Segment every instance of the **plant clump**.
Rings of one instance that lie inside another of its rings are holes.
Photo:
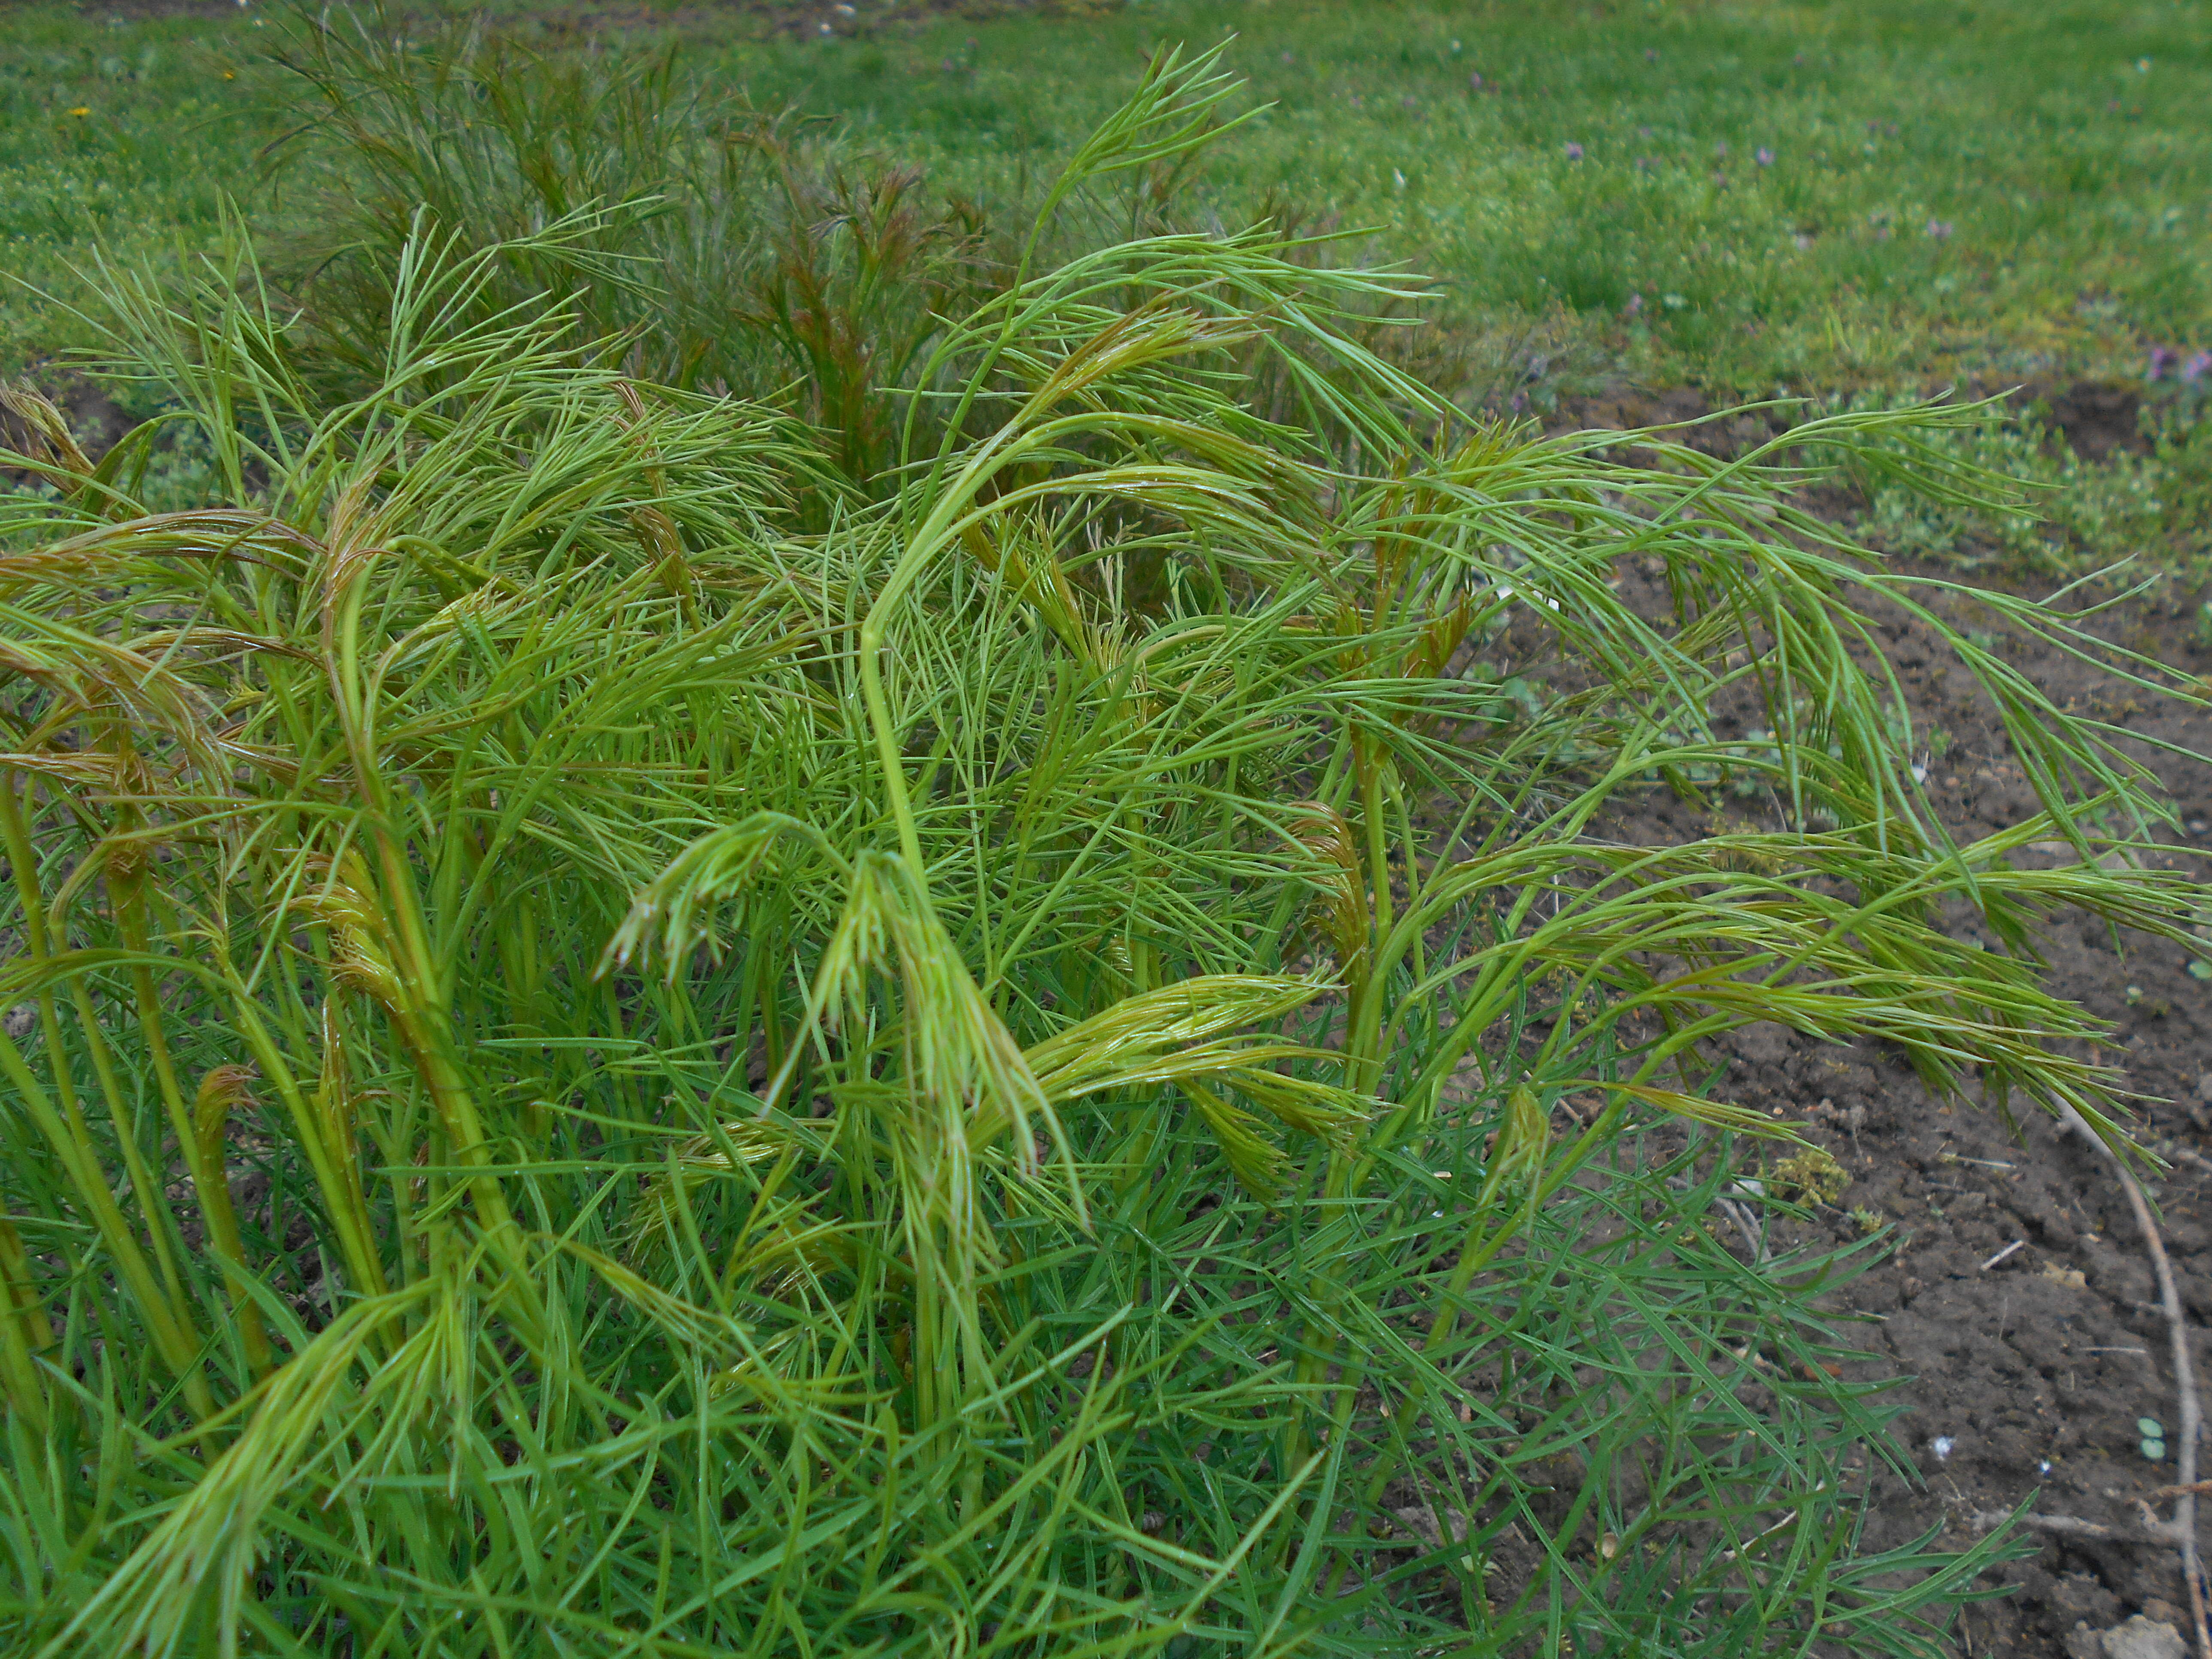
[[[1820,1146],[1808,1146],[1771,1164],[1767,1179],[1768,1190],[1784,1200],[1831,1206],[1850,1186],[1851,1177],[1833,1156]]]
[[[736,396],[568,283],[656,246],[606,192],[475,240],[426,194],[342,314],[287,299],[241,240],[176,283],[109,272],[108,371],[159,389],[167,410],[95,461],[29,393],[31,490],[0,519],[0,833],[9,876],[0,1163],[0,1627],[21,1652],[368,1654],[1402,1654],[1417,1650],[1923,1653],[1998,1551],[1857,1550],[1859,1464],[1883,1420],[1812,1301],[1862,1259],[1770,1254],[1735,1167],[1742,1141],[1787,1129],[1703,1089],[1702,1046],[1748,1023],[1896,1043],[1930,1080],[2070,1109],[2118,1141],[2116,1076],[2080,1058],[2102,1028],[2039,987],[2032,929],[2062,905],[2181,939],[2203,896],[2180,876],[2099,857],[2148,835],[2156,808],[2118,734],[2059,708],[1799,502],[1837,465],[1887,465],[1935,410],[1832,414],[1733,462],[1672,442],[1477,424],[1356,342],[1358,319],[1415,284],[1328,264],[1268,226],[1083,240],[1116,190],[1193,164],[1235,90],[1217,56],[1164,52],[1045,195],[1035,228],[965,308],[931,309],[857,427],[818,397]],[[1926,620],[1995,699],[2047,810],[1987,841],[1955,845],[1926,810],[1890,688],[1861,667],[1878,605]],[[1637,792],[1759,776],[1774,817],[1674,847],[1614,839],[1607,813]],[[173,428],[206,447],[205,498],[156,512],[139,471]],[[1558,668],[1541,696],[1474,666],[1510,634]],[[2063,615],[1993,594],[2008,627],[2095,653]],[[2080,843],[2077,862],[2021,872],[2008,854],[2052,836]],[[1628,568],[1664,572],[1663,615],[1622,599]],[[1758,701],[1756,740],[1721,736],[1713,708]],[[1996,948],[1960,944],[1941,921],[1978,906]],[[1955,498],[1972,475],[1933,464],[1907,473]]]

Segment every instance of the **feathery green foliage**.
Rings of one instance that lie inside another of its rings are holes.
[[[1813,1306],[1850,1260],[1747,1259],[1705,1227],[1738,1133],[1778,1128],[1703,1091],[1698,1044],[1749,1020],[1893,1040],[1941,1086],[1966,1076],[2112,1127],[2115,1078],[2069,1055],[2095,1022],[2038,988],[2030,929],[2064,904],[2179,938],[2203,896],[2176,878],[2111,867],[2157,814],[2117,734],[2052,707],[1990,649],[1952,641],[2001,705],[2051,816],[1956,847],[1918,795],[1894,690],[1865,670],[1870,609],[1927,602],[1796,504],[1827,468],[1877,465],[1954,500],[1990,489],[1912,438],[1945,411],[1847,412],[1729,465],[1647,434],[1645,465],[1514,425],[1473,428],[1343,331],[1400,277],[1329,269],[1273,231],[1151,234],[1064,255],[1055,214],[1124,173],[1187,164],[1229,88],[1215,57],[1164,53],[1051,191],[1036,233],[965,313],[932,318],[907,374],[870,391],[899,416],[890,465],[779,409],[620,367],[633,343],[529,284],[641,248],[624,200],[575,201],[487,245],[426,211],[378,270],[380,318],[294,309],[240,246],[178,285],[110,274],[113,367],[160,386],[215,459],[211,499],[156,514],[133,492],[151,429],[94,464],[27,393],[44,481],[0,522],[0,832],[14,883],[3,1030],[0,1627],[20,1652],[349,1655],[1756,1653],[1925,1653],[1991,1553],[1857,1554],[1855,1510],[1881,1419]],[[1655,850],[1608,838],[1623,797],[1718,774],[1771,789],[1772,829]],[[1469,668],[1477,643],[1510,624],[1557,641],[1558,695],[1528,709]],[[1615,591],[1625,561],[1664,565],[1671,614],[1639,615]],[[2095,652],[2059,614],[1994,597],[2012,627]],[[2085,856],[2059,871],[2012,871],[2012,847],[2061,834]],[[1956,900],[1979,906],[2004,948],[1961,947],[1938,924]],[[1714,710],[1759,702],[1770,738],[1723,740]]]
[[[493,256],[476,307],[486,318],[553,291],[565,295],[591,337],[632,337],[631,368],[660,384],[763,391],[788,383],[799,390],[828,453],[850,477],[871,477],[894,461],[897,431],[887,390],[905,382],[941,316],[969,310],[987,291],[989,252],[978,207],[931,199],[915,170],[838,156],[818,137],[679,77],[673,51],[627,55],[532,51],[480,19],[422,25],[378,10],[293,30],[272,54],[297,87],[300,118],[289,136],[289,178],[313,206],[278,262],[297,267],[316,311],[324,369],[360,387],[380,374],[398,252],[423,216]]]

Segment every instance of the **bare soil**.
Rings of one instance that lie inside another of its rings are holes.
[[[1905,1373],[1897,1431],[1920,1480],[1876,1485],[1865,1542],[1888,1548],[1942,1528],[1941,1548],[1962,1548],[1981,1532],[1975,1517],[2020,1506],[2128,1530],[2140,1526],[2136,1501],[2173,1479],[2177,1404],[2167,1332],[2145,1249],[2122,1190],[2097,1152],[2024,1103],[2016,1131],[1976,1098],[1939,1104],[1899,1054],[1873,1042],[1842,1048],[1765,1024],[1736,1034],[1721,1092],[1795,1120],[1851,1175],[1851,1186],[1806,1226],[1784,1226],[1776,1244],[1838,1245],[1863,1237],[1869,1212],[1896,1242],[1886,1263],[1854,1282],[1838,1309],[1879,1360],[1867,1375]],[[2212,994],[2183,948],[2062,915],[2041,940],[2052,988],[2112,1023],[2113,1047],[2102,1052],[2141,1097],[2132,1133],[2172,1166],[2151,1188],[2190,1320],[2198,1378],[2212,1370]],[[1966,1610],[1961,1647],[1975,1655],[2062,1656],[2136,1613],[2187,1631],[2187,1595],[2175,1552],[2160,1546],[2043,1535],[2035,1558],[1999,1569],[2013,1594]],[[2018,823],[2040,809],[1991,706],[1926,627],[1900,617],[1881,630],[1919,726],[1949,734],[1927,781],[1937,808],[1962,841]],[[2014,638],[2007,654],[2061,705],[2094,714],[2145,740],[2131,747],[2160,774],[2183,828],[2166,866],[2212,876],[2212,765],[2159,751],[2160,742],[2212,755],[2212,710],[2133,690],[2054,649]],[[2100,619],[2101,635],[2194,674],[2212,671],[2194,626],[2195,595],[2172,593]],[[2136,442],[2136,395],[2130,387],[2037,387],[2059,431],[2086,457]],[[1572,409],[1571,425],[1630,426],[1702,416],[1704,398],[1688,389]],[[1654,842],[1705,834],[1712,809],[1654,791],[1611,830]],[[1742,416],[1701,429],[1700,445],[1724,452],[1767,435],[1763,418]],[[2144,1455],[2137,1419],[2157,1419],[2169,1436],[2163,1462]],[[1993,629],[1989,614],[1965,599],[1947,606],[1954,626]],[[2020,863],[2072,857],[2057,843]]]
[[[1736,1035],[1723,1090],[1734,1098],[1800,1117],[1853,1177],[1851,1188],[1800,1234],[1803,1243],[1844,1243],[1863,1231],[1850,1210],[1870,1211],[1896,1231],[1896,1254],[1853,1285],[1844,1310],[1869,1320],[1863,1340],[1911,1376],[1898,1431],[1927,1484],[1876,1494],[1869,1543],[1888,1547],[1941,1523],[1966,1542],[1975,1516],[2020,1504],[2128,1529],[2136,1520],[2132,1500],[2172,1480],[2172,1463],[2144,1457],[2136,1419],[2148,1416],[2173,1431],[2179,1419],[2166,1331],[2143,1244],[2112,1172],[2094,1151],[2031,1109],[2013,1133],[1995,1110],[1935,1102],[1901,1058],[1871,1043],[1841,1048],[1765,1025]],[[2190,974],[2191,955],[2164,941],[2121,935],[2089,918],[2059,917],[2042,939],[2053,988],[2113,1023],[2114,1059],[2142,1099],[2135,1134],[2172,1160],[2172,1176],[2156,1186],[2168,1247],[2191,1320],[2212,1322],[2212,1239],[2205,1205],[2212,1142],[2200,1079],[2212,1068],[2212,986]],[[2054,1655],[2077,1621],[2104,1629],[2138,1610],[2176,1624],[2187,1599],[2176,1560],[2165,1549],[2052,1538],[2035,1560],[2006,1570],[2020,1594],[1969,1611],[1977,1651]],[[1899,624],[1886,642],[1928,720],[1954,739],[1930,778],[1940,806],[1963,837],[2004,828],[2040,810],[1990,711],[1920,629]],[[2110,683],[2058,653],[2028,647],[2015,659],[2061,701],[2094,706],[2146,737],[2212,750],[2212,712],[2112,696]],[[2160,765],[2185,823],[2202,836],[2212,817],[2212,768],[2169,760]],[[2197,647],[2183,618],[2143,615],[2118,620],[2135,645],[2173,663],[2190,663]],[[1669,800],[1650,803],[1651,830],[1696,833],[1692,807]],[[2185,852],[2165,861],[2205,876],[2212,860]],[[2200,1336],[2193,1357],[2203,1376],[2212,1355]]]

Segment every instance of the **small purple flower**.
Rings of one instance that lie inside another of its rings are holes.
[[[1567,142],[1563,148],[1567,161],[1577,162],[1583,159],[1585,152],[1583,144],[1574,142]]]
[[[1623,307],[1622,313],[1624,317],[1633,318],[1639,314],[1644,305],[1644,298],[1639,291],[1631,294]]]
[[[2147,370],[2147,378],[2154,381],[2164,379],[2179,361],[2179,354],[2172,349],[2162,345],[2152,347]]]
[[[1771,148],[1761,147],[1755,153],[1754,160],[1760,167],[1768,167],[1773,164],[1775,158],[1774,153]]]
[[[1929,218],[1924,228],[1924,234],[1933,240],[1941,240],[1948,239],[1953,233],[1953,224],[1949,222]]]
[[[2182,363],[2179,371],[2179,378],[2182,381],[2193,384],[2212,372],[2212,349],[2197,352]]]
[[[1480,72],[1472,72],[1469,77],[1470,88],[1478,92],[1482,89],[1484,83],[1483,78]]]

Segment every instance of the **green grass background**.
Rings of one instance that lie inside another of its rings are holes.
[[[1218,153],[1200,197],[1225,225],[1286,211],[1316,227],[1374,230],[1361,254],[1400,261],[1440,280],[1435,310],[1468,368],[1469,396],[1535,409],[1616,386],[1697,384],[1715,398],[1911,392],[2143,379],[2154,347],[2186,356],[2212,343],[2212,9],[2171,1],[1944,0],[1620,0],[1620,3],[1140,0],[1055,11],[907,18],[898,0],[865,0],[852,16],[809,5],[777,17],[700,7],[633,12],[616,49],[679,40],[691,69],[771,108],[791,105],[988,202],[1024,194],[1125,94],[1146,52],[1233,34],[1254,118]],[[222,16],[129,20],[36,5],[0,15],[0,226],[12,283],[0,297],[0,367],[15,369],[82,342],[77,325],[31,289],[67,298],[94,255],[169,258],[213,241],[227,199],[266,228],[294,210],[262,160],[285,125],[283,87],[257,57],[283,18],[255,5]],[[2146,544],[2201,558],[2205,473],[2190,386],[2144,385],[2170,415],[2153,474],[2049,479],[2121,502],[2073,515],[2111,528],[2085,556],[2115,556]],[[509,21],[556,33],[578,27],[563,7],[505,4]],[[2034,441],[1991,452],[2035,471]]]
[[[951,24],[872,40],[726,45],[719,64],[767,100],[838,114],[883,143],[984,182],[1049,160],[1107,109],[1149,46],[1237,33],[1237,60],[1266,110],[1214,167],[1224,217],[1277,195],[1347,226],[1376,225],[1390,252],[1443,280],[1451,307],[1481,326],[1565,345],[1587,366],[1747,392],[1886,381],[2139,372],[2148,343],[2196,340],[2212,313],[2212,25],[2202,6],[1837,0],[1833,3],[1325,4],[1300,0],[1170,4],[1147,0],[1079,21]]]

